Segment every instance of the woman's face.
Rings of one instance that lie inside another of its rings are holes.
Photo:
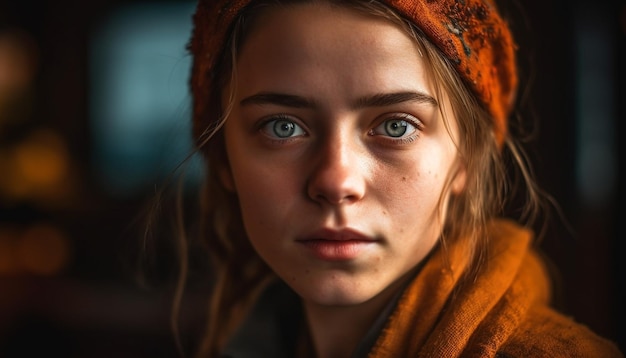
[[[424,62],[412,39],[401,29],[389,21],[321,3],[295,5],[270,11],[259,18],[241,50],[238,60],[234,104],[224,128],[228,166],[219,170],[224,185],[237,194],[246,231],[253,246],[270,267],[307,302],[328,305],[346,305],[363,303],[381,293],[419,263],[435,245],[442,229],[446,209],[439,205],[441,197],[446,202],[450,194],[461,191],[464,184],[464,172],[458,169],[456,149],[452,138],[458,135],[447,97],[435,98]],[[448,116],[450,133],[444,125],[440,110]],[[449,190],[443,193],[448,175],[453,177]]]

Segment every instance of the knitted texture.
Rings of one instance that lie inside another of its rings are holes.
[[[460,76],[468,85],[493,118],[494,132],[497,141],[500,145],[506,136],[507,128],[507,118],[512,109],[518,81],[516,70],[515,51],[516,47],[507,24],[500,16],[492,0],[381,0],[416,25],[456,68]],[[194,134],[200,138],[209,126],[217,120],[220,92],[219,84],[215,83],[216,66],[221,56],[228,55],[224,50],[227,36],[238,13],[255,0],[200,0],[194,18],[194,29],[190,49],[194,57],[191,80],[191,86],[194,96]]]
[[[461,280],[470,263],[467,253],[469,240],[456,240],[444,250],[436,250],[403,294],[372,350],[367,358],[402,357],[566,357],[590,357],[623,358],[623,354],[614,343],[597,335],[587,327],[549,308],[550,285],[544,264],[531,245],[531,233],[507,219],[491,222],[485,260],[470,284]]]

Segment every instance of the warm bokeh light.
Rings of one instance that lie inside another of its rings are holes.
[[[18,271],[14,252],[15,242],[18,236],[16,230],[0,227],[0,276],[6,276],[14,274]]]
[[[18,229],[14,227],[0,227],[0,276],[30,275],[43,276],[52,276],[60,274],[68,264],[70,257],[70,244],[67,235],[60,229],[49,224],[38,223],[23,229]]]
[[[2,103],[2,99],[14,93],[22,91],[30,85],[34,76],[37,61],[35,47],[31,38],[24,33],[16,31],[0,33],[0,103]]]
[[[50,276],[60,273],[67,263],[69,258],[69,247],[67,237],[58,229],[52,226],[44,224],[40,224],[29,228],[24,232],[21,238],[17,243],[15,250],[20,264],[24,271],[37,275]]]
[[[15,148],[15,155],[14,160],[16,173],[23,180],[34,186],[48,186],[57,184],[64,179],[68,169],[68,154],[64,143],[57,135],[50,131],[40,130],[31,135],[27,140]]]
[[[60,136],[51,130],[43,129],[38,129],[12,147],[2,150],[0,147],[0,168],[4,174],[0,178],[0,193],[13,200],[28,200],[33,199],[40,202],[51,201],[59,202],[59,198],[66,198],[69,191],[68,185],[72,182],[71,167],[71,158],[66,144]]]
[[[14,124],[26,121],[30,111],[31,95],[35,77],[37,73],[38,61],[37,47],[33,39],[25,32],[15,29],[0,28],[0,135],[7,135],[9,127]]]

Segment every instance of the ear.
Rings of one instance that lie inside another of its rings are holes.
[[[461,194],[465,188],[466,184],[467,176],[467,170],[463,164],[458,164],[457,170],[451,183],[450,189],[452,194],[457,195]]]

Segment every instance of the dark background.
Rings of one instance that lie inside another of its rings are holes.
[[[142,216],[155,192],[153,184],[122,198],[110,194],[99,185],[91,146],[90,95],[89,45],[95,29],[113,10],[132,1],[33,1],[0,1],[0,34],[18,30],[29,39],[28,53],[35,59],[24,95],[0,119],[0,186],[0,253],[0,357],[28,357],[46,353],[69,357],[168,357],[177,355],[169,324],[173,291],[169,271],[173,248],[165,243],[157,254],[161,259],[148,286],[136,277],[136,253],[140,247],[143,225]],[[626,186],[623,136],[626,105],[626,8],[623,2],[595,1],[556,2],[528,0],[507,10],[519,44],[523,81],[520,93],[525,128],[535,128],[526,147],[540,185],[559,202],[565,221],[555,212],[541,245],[561,272],[554,303],[566,313],[626,349],[625,260],[622,240],[626,237],[623,223],[626,219]],[[7,185],[12,169],[10,158],[27,141],[37,153],[37,138],[50,145],[43,154],[57,153],[56,161],[65,169],[52,180],[41,179],[39,187],[24,188],[15,183]],[[188,298],[183,313],[183,327],[192,327],[202,319],[203,297],[201,288],[199,295]],[[608,179],[593,182],[600,195],[589,198],[580,190],[580,168],[589,173],[605,173],[608,165]],[[590,151],[599,154],[583,163],[600,163],[599,167],[582,166],[587,141],[607,144],[608,151]],[[183,346],[189,345],[191,328],[183,329]],[[586,74],[604,73],[597,82]],[[589,101],[589,94],[596,94],[600,101]],[[31,136],[43,128],[48,135]]]

